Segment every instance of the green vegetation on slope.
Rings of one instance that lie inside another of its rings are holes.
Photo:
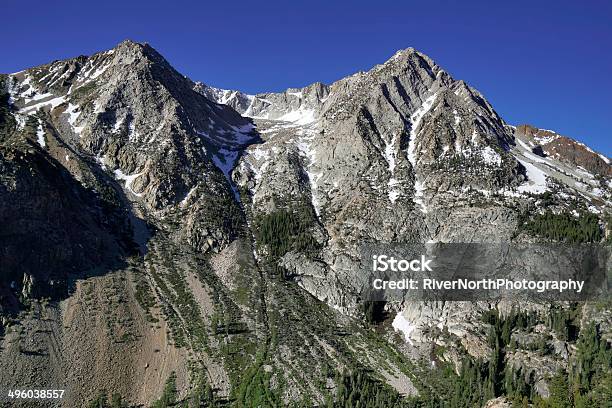
[[[278,259],[290,251],[295,251],[304,253],[310,256],[315,256],[320,248],[320,246],[312,236],[313,218],[312,210],[304,206],[296,206],[285,210],[281,210],[259,217],[256,222],[255,235],[256,241],[265,246],[269,256],[267,258],[271,267],[275,273],[279,273],[287,279],[286,272],[281,270],[277,265]]]
[[[568,213],[555,214],[549,211],[543,214],[538,214],[531,219],[524,222],[519,228],[529,234],[555,241],[572,243],[599,242],[603,237],[598,218],[594,214],[588,213],[582,213],[578,218]]]
[[[174,372],[169,376],[166,382],[162,395],[158,400],[153,403],[152,408],[165,408],[172,407],[176,406],[178,398],[178,394],[176,386],[176,376]]]
[[[357,368],[342,376],[336,378],[336,395],[334,401],[328,401],[327,406],[337,408],[369,407],[392,408],[405,406],[405,402],[397,392],[387,385],[373,378],[369,372],[361,368]]]
[[[89,408],[127,408],[128,405],[122,398],[119,394],[113,394],[109,402],[107,394],[104,390],[96,398],[89,402],[87,406]]]

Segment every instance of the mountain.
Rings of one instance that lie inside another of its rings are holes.
[[[65,387],[64,406],[82,406],[106,393],[119,395],[131,404],[151,405],[156,399],[179,399],[196,407],[214,401],[234,406],[353,404],[359,399],[364,407],[439,402],[462,407],[466,402],[448,394],[449,387],[461,387],[477,364],[487,364],[491,386],[474,397],[473,404],[511,397],[510,386],[496,377],[503,374],[533,390],[526,398],[554,395],[551,378],[559,367],[570,370],[583,337],[558,334],[598,323],[595,338],[607,353],[605,340],[612,332],[608,305],[483,302],[366,302],[360,294],[369,277],[360,272],[361,244],[529,242],[571,239],[599,243],[609,240],[612,197],[612,169],[608,158],[571,139],[530,125],[509,126],[477,90],[451,76],[428,57],[412,48],[400,51],[383,64],[327,85],[319,83],[282,92],[253,95],[215,88],[182,76],[149,45],[125,41],[110,51],[56,62],[0,77],[1,242],[0,311],[1,318],[0,381],[14,388],[33,383],[42,388]],[[504,326],[496,348],[488,332]],[[532,347],[543,342],[544,353]]]

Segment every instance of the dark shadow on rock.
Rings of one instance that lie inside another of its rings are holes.
[[[145,221],[135,216],[122,190],[109,175],[90,165],[90,170],[94,180],[79,181],[60,163],[31,141],[22,141],[12,144],[0,145],[0,245],[0,314],[14,314],[19,312],[30,299],[62,300],[71,294],[77,280],[93,276],[98,276],[125,268],[128,264],[128,259],[146,251],[146,242],[150,235]],[[79,165],[88,166],[84,160]]]

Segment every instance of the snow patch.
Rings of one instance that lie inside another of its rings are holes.
[[[297,125],[306,125],[311,123],[315,121],[315,109],[307,109],[300,107],[299,109],[291,111],[283,115],[276,120],[284,121],[293,123]]]
[[[540,129],[540,131],[544,131],[548,132],[553,133],[553,135],[545,136],[540,136],[536,134],[535,139],[542,145],[548,144],[549,143],[559,138],[560,136],[555,132],[551,130],[544,129]]]
[[[546,174],[541,170],[537,167],[531,163],[522,160],[517,158],[518,161],[526,168],[527,172],[527,176],[528,180],[524,183],[518,187],[518,191],[522,193],[527,193],[540,194],[548,190],[546,183]]]
[[[414,202],[419,205],[422,212],[426,213],[427,211],[422,199],[425,188],[423,183],[418,182],[416,168],[417,161],[416,142],[416,138],[418,134],[418,128],[423,118],[432,107],[437,96],[437,92],[426,99],[421,106],[415,111],[411,117],[411,127],[409,143],[407,151],[408,159],[412,166],[415,178],[415,191]]]
[[[139,135],[135,128],[135,124],[133,120],[131,120],[128,126],[128,140],[132,141],[136,139],[138,139]]]
[[[215,152],[212,148],[212,159],[214,164],[222,171],[229,183],[235,198],[239,203],[240,199],[238,190],[231,177],[231,173],[241,152],[244,146],[253,140],[252,132],[254,128],[253,124],[249,123],[241,126],[232,126],[232,133],[233,138],[222,140],[215,139],[205,132],[195,130],[196,133],[218,148]]]
[[[384,156],[388,164],[388,169],[390,176],[388,183],[388,193],[389,199],[393,205],[401,194],[394,188],[398,185],[398,181],[394,177],[394,172],[396,164],[396,148],[399,138],[399,134],[392,135],[389,143],[386,143],[384,154]]]
[[[419,181],[415,181],[414,187],[415,191],[413,200],[419,207],[421,211],[421,212],[426,213],[428,212],[423,200],[424,195],[425,187],[423,183]]]
[[[321,173],[315,173],[311,170],[316,161],[316,155],[315,151],[311,146],[315,136],[315,131],[309,130],[299,139],[296,146],[301,155],[307,159],[308,161],[304,167],[308,177],[311,193],[311,203],[315,212],[318,217],[320,216],[320,203],[317,198],[317,193],[318,181],[322,175]]]
[[[75,134],[79,135],[80,138],[81,134],[81,133],[84,127],[85,126],[75,126],[75,124],[77,120],[81,113],[79,105],[75,105],[71,103],[69,103],[66,112],[69,116],[68,121],[72,128]]]
[[[477,146],[478,146],[478,137],[479,135],[476,129],[474,129],[472,133],[471,138],[472,145]]]
[[[126,118],[120,118],[116,120],[112,130],[112,133],[117,133],[121,128],[125,119]]]
[[[264,149],[260,146],[258,146],[253,150],[251,151],[251,155],[257,160],[265,160],[269,159],[269,151]]]
[[[421,107],[419,107],[411,117],[411,128],[409,144],[408,149],[408,158],[413,167],[417,166],[416,165],[417,159],[415,150],[416,146],[415,140],[417,135],[417,130],[419,126],[422,119],[425,115],[431,108],[438,94],[433,94],[424,101]]]
[[[483,159],[485,163],[499,166],[500,165],[501,165],[502,160],[500,155],[493,149],[489,146],[486,146],[485,148],[481,150],[481,154]]]
[[[224,174],[229,181],[230,178],[230,174],[234,166],[238,153],[239,152],[230,150],[224,148],[220,148],[217,153],[212,157],[215,164]]]
[[[596,207],[592,205],[589,205],[587,209],[588,209],[589,212],[596,214],[600,214],[601,212],[601,210]]]
[[[42,123],[42,120],[39,119],[38,121],[38,125],[36,134],[37,136],[37,140],[40,146],[43,148],[46,146],[45,140],[44,136],[45,134]]]
[[[100,156],[98,155],[96,156],[95,157],[95,161],[99,164],[103,170],[106,170],[105,158],[106,158],[104,154],[104,156]]]
[[[458,114],[457,109],[453,110],[454,118],[454,125],[456,126],[460,124],[462,120],[462,119]]]
[[[66,98],[63,96],[57,97],[50,93],[40,95],[36,95],[35,98],[25,100],[25,106],[18,112],[27,115],[34,113],[40,108],[47,106],[49,106],[53,109],[62,104],[66,102]],[[29,102],[34,101],[38,101],[42,101],[29,106]]]
[[[403,333],[405,339],[410,345],[414,345],[412,340],[411,337],[412,332],[416,329],[416,325],[413,324],[405,318],[400,311],[395,317],[392,323],[392,326],[396,332],[398,331]]]
[[[99,101],[100,100],[95,100],[94,103],[94,114],[104,113],[105,111],[105,110],[101,105]]]

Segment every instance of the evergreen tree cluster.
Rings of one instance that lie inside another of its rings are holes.
[[[518,406],[529,403],[534,393],[532,385],[521,370],[506,365],[506,353],[511,343],[512,332],[517,329],[527,330],[538,324],[538,318],[535,313],[512,310],[508,315],[502,318],[497,310],[491,310],[484,313],[482,319],[491,326],[487,340],[492,351],[488,361],[467,356],[462,360],[461,369],[458,376],[449,366],[445,368],[445,389],[438,390],[438,397],[427,404],[421,406],[460,407],[482,407],[488,400],[501,396],[507,396]]]
[[[487,341],[492,350],[488,361],[467,356],[463,359],[459,375],[449,363],[431,372],[423,370],[421,382],[425,386],[416,397],[402,398],[396,391],[374,378],[368,370],[354,369],[344,376],[336,377],[337,388],[335,398],[328,400],[327,407],[421,407],[437,408],[482,407],[488,400],[502,396],[507,397],[514,407],[565,408],[600,407],[612,407],[612,352],[608,343],[601,335],[596,325],[591,324],[578,334],[579,305],[575,304],[565,309],[553,307],[544,319],[535,313],[513,310],[503,318],[496,309],[483,313],[483,320],[491,326]],[[506,352],[511,346],[513,330],[531,331],[538,323],[545,323],[568,341],[577,341],[577,361],[569,374],[562,370],[549,380],[550,397],[544,400],[536,393],[533,374],[506,364]]]
[[[612,407],[612,349],[597,325],[592,323],[579,332],[576,343],[577,354],[568,371],[560,371],[549,381],[550,397],[546,399],[540,397],[535,390],[533,377],[521,369],[506,365],[506,351],[510,348],[512,333],[515,329],[530,330],[543,319],[559,333],[564,333],[571,341],[571,326],[577,325],[580,307],[574,305],[568,309],[552,308],[546,318],[539,318],[535,312],[524,312],[512,310],[507,316],[501,317],[497,310],[487,311],[481,318],[491,326],[487,341],[492,350],[489,361],[465,356],[458,375],[451,364],[446,364],[434,370],[422,369],[420,396],[402,397],[392,388],[375,377],[372,372],[361,367],[355,367],[343,374],[337,373],[335,379],[336,391],[327,398],[325,406],[332,408],[400,408],[439,408],[482,407],[488,400],[505,395],[515,407],[558,408]],[[168,379],[162,395],[151,408],[190,407],[248,406],[284,406],[280,396],[272,391],[269,374],[256,364],[245,383],[231,401],[219,400],[203,374],[191,395],[183,400],[179,400],[174,372]],[[119,395],[114,395],[109,402],[106,393],[102,393],[89,404],[89,408],[123,408],[128,406]],[[295,406],[309,406],[306,401]]]
[[[259,217],[256,223],[255,236],[256,240],[265,246],[268,252],[270,264],[274,272],[282,274],[285,279],[289,277],[277,265],[278,259],[290,251],[295,251],[304,253],[310,256],[316,256],[320,248],[320,246],[312,235],[313,217],[312,210],[304,206],[296,206],[291,208],[281,210]]]
[[[566,341],[576,341],[578,337],[580,314],[581,309],[578,304],[574,304],[569,308],[565,308],[551,307],[551,308],[547,316],[547,326],[553,330],[559,339]]]
[[[596,324],[592,323],[583,329],[577,343],[577,363],[573,371],[570,376],[572,384],[572,390],[577,396],[576,400],[582,403],[586,406],[605,406],[612,407],[612,349],[609,342],[603,338],[599,328]]]
[[[543,214],[539,214],[524,223],[521,228],[529,234],[555,241],[574,243],[600,242],[603,237],[603,234],[599,224],[599,219],[593,213],[582,213],[578,218],[568,213],[556,214],[550,211]]]
[[[575,364],[571,365],[569,371],[559,370],[550,381],[549,386],[550,395],[548,399],[534,398],[534,407],[539,408],[587,408],[602,407],[607,408],[612,407],[612,350],[609,343],[603,338],[596,323],[591,323],[581,331],[577,344],[578,351]]]
[[[369,372],[362,368],[356,368],[342,376],[336,378],[336,397],[334,401],[329,401],[327,405],[334,408],[387,408],[406,407],[406,403],[397,392],[381,382],[375,379]]]

